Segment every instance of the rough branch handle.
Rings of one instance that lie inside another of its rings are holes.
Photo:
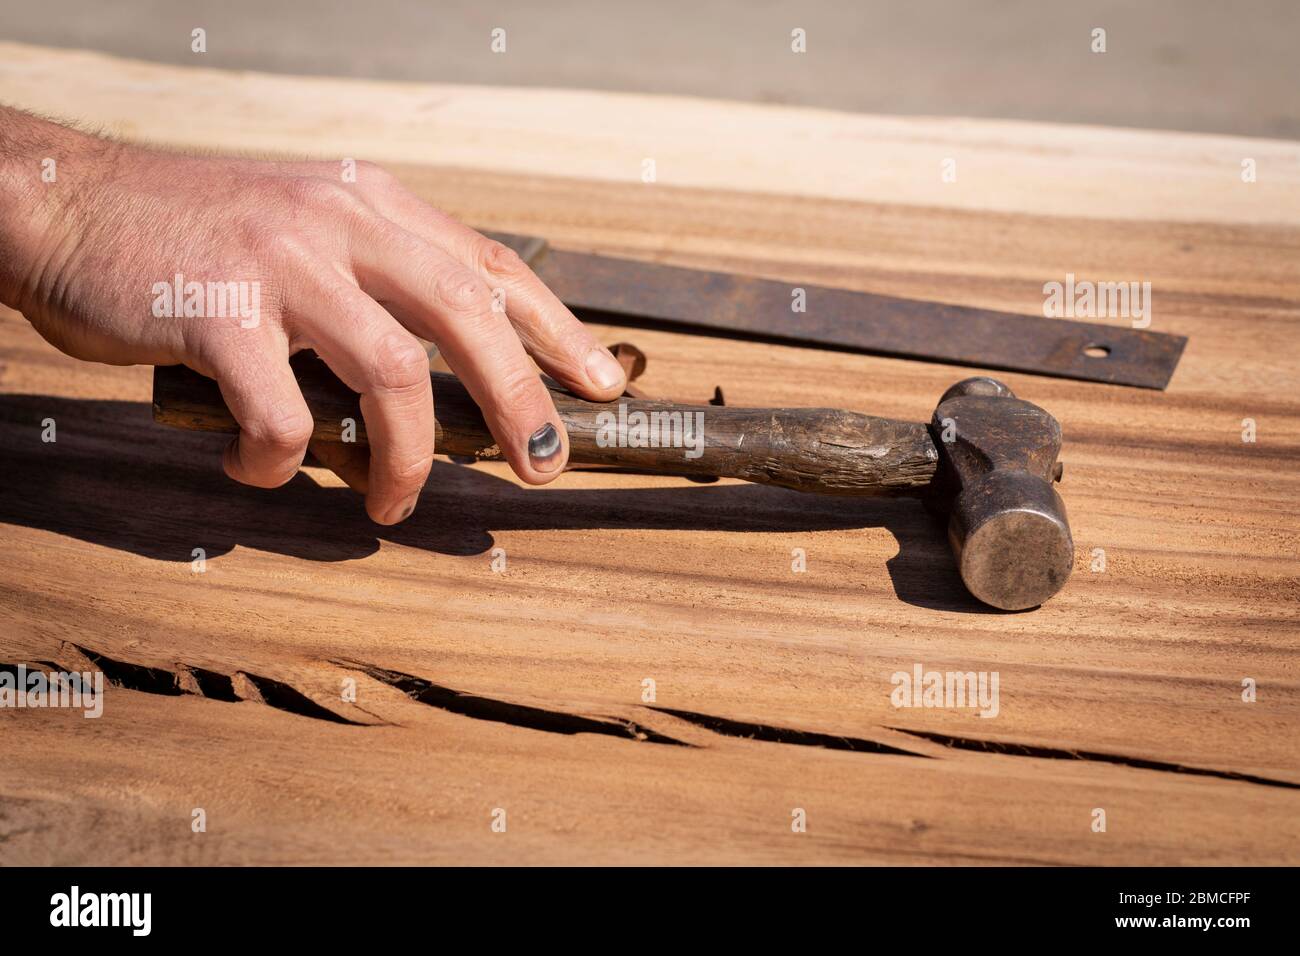
[[[684,405],[668,402],[625,398],[609,403],[592,403],[552,386],[551,394],[569,435],[571,464],[613,465],[662,474],[731,477],[812,492],[851,495],[921,495],[928,488],[938,465],[938,454],[926,425],[893,421],[835,409],[759,409]],[[215,382],[181,366],[155,368],[153,414],[157,422],[182,428],[233,433],[239,430]],[[494,461],[502,457],[474,401],[454,376],[431,372],[435,401],[437,452]],[[291,363],[315,423],[316,440],[342,442],[347,421],[351,421],[358,445],[367,441],[358,399],[314,354],[299,354]]]

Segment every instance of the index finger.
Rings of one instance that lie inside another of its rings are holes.
[[[553,293],[514,250],[479,233],[450,216],[436,210],[400,186],[377,189],[368,197],[378,212],[445,253],[483,279],[493,294],[494,306],[500,304],[526,350],[544,370],[570,390],[592,401],[607,401],[619,397],[626,384],[625,372],[611,354]]]

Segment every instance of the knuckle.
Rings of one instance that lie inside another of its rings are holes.
[[[477,243],[475,255],[485,271],[504,278],[518,278],[528,274],[529,270],[522,259],[515,250],[495,240],[483,239]]]
[[[437,294],[441,302],[449,309],[457,313],[478,312],[486,311],[488,307],[488,291],[486,285],[476,276],[467,270],[454,270],[440,277],[436,283]]]
[[[587,329],[575,320],[571,326],[555,333],[552,338],[556,361],[573,362],[582,365],[593,348],[599,348],[599,344]]]
[[[291,205],[301,211],[324,211],[335,215],[362,216],[367,208],[364,202],[353,192],[340,183],[328,179],[304,176],[290,179],[286,182],[285,188]]]
[[[428,355],[413,336],[407,333],[394,330],[383,333],[373,349],[371,364],[371,381],[377,388],[390,391],[408,391],[427,387],[429,383]]]
[[[310,268],[315,258],[311,248],[296,231],[272,220],[264,218],[253,218],[244,221],[239,228],[240,239],[250,259],[259,265],[259,270],[274,274],[285,268]]]
[[[256,216],[242,220],[239,224],[237,233],[243,245],[253,257],[260,260],[271,258],[273,252],[281,247],[285,231],[282,226],[265,218]]]
[[[253,439],[259,444],[274,451],[287,453],[296,452],[306,446],[313,434],[313,422],[309,413],[304,410],[294,410],[272,415],[251,428]]]
[[[357,180],[368,187],[379,188],[392,188],[398,185],[397,177],[382,165],[370,160],[359,160],[356,165]]]
[[[540,396],[543,394],[539,378],[529,369],[512,369],[503,374],[494,384],[493,391],[494,399],[498,412],[509,417],[512,413],[531,410],[540,403]]]

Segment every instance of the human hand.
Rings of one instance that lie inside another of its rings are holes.
[[[114,144],[0,108],[0,250],[9,261],[0,268],[0,300],[20,310],[49,342],[73,357],[113,364],[184,364],[216,380],[241,430],[223,455],[226,474],[249,485],[275,487],[294,477],[309,445],[313,421],[288,365],[289,355],[311,348],[359,395],[370,447],[310,445],[319,458],[366,498],[367,513],[382,525],[401,521],[413,510],[434,454],[434,416],[427,355],[416,336],[432,341],[477,402],[502,452],[522,481],[543,484],[562,471],[569,451],[565,430],[529,356],[564,386],[590,400],[610,400],[625,387],[623,369],[514,253],[422,202],[377,165],[355,163],[355,182],[345,181],[346,164],[191,157]],[[57,178],[42,182],[41,156],[57,157]],[[185,314],[195,287],[202,315]]]

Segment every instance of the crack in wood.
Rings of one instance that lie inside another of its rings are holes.
[[[349,719],[324,707],[285,682],[241,670],[229,675],[187,664],[177,664],[175,670],[121,661],[72,642],[63,642],[64,651],[101,670],[108,684],[160,696],[196,696],[220,702],[256,702],[301,717],[351,726],[376,726]],[[551,733],[570,735],[590,733],[643,742],[697,748],[692,744],[661,733],[628,718],[609,716],[591,717],[490,698],[443,686],[410,674],[361,661],[329,660],[331,665],[361,673],[398,690],[416,702],[465,717]],[[970,738],[913,729],[888,727],[884,729],[959,750],[1008,756],[1105,763],[1137,769],[1205,777],[1287,789],[1300,789],[1300,783],[1245,773],[1116,754]],[[647,710],[671,716],[725,737],[850,752],[935,759],[929,755],[864,738],[802,730],[647,704]],[[45,660],[32,662],[52,671],[80,669]],[[17,673],[17,664],[0,663],[0,672]]]
[[[352,720],[324,707],[288,684],[271,678],[243,671],[229,675],[179,662],[173,670],[121,661],[73,642],[63,642],[63,650],[70,655],[84,659],[103,673],[105,682],[113,686],[161,696],[195,696],[224,703],[255,702],[292,714],[316,720],[363,727],[372,725]],[[85,668],[67,668],[51,662],[51,670],[80,670]]]
[[[868,739],[800,730],[759,723],[739,721],[695,712],[655,706],[647,709],[670,715],[725,736],[775,743],[863,753],[915,757],[933,759],[926,755]]]
[[[595,718],[489,698],[438,685],[416,676],[358,661],[332,660],[333,665],[361,672],[380,682],[399,690],[416,702],[473,719],[492,721],[533,730],[568,735],[590,733],[652,743],[688,747],[693,745],[659,733],[628,719],[615,717]]]
[[[1139,769],[1208,777],[1289,789],[1300,789],[1299,783],[1238,772],[1197,767],[1170,762],[1091,751],[1065,749],[959,737],[933,732],[896,728],[888,728],[897,732],[938,743],[953,749],[1041,759],[1074,760],[1107,763]]]

